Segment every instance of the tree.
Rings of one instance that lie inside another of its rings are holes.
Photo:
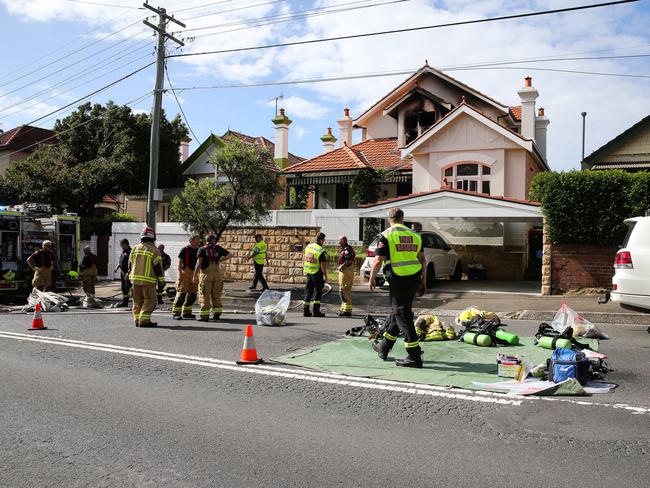
[[[129,194],[144,194],[148,187],[150,115],[134,114],[128,106],[119,106],[109,101],[106,105],[85,103],[67,117],[55,123],[54,129],[61,144],[42,146],[25,159],[10,167],[5,177],[0,183],[0,200],[10,203],[29,201],[47,202],[58,208],[65,207],[84,216],[90,215],[94,207],[105,195],[123,192]],[[179,149],[181,140],[187,136],[187,129],[178,116],[169,122],[163,114],[161,121],[161,145],[158,187],[180,186],[181,172]]]
[[[281,187],[271,154],[264,148],[254,145],[244,143],[236,139],[222,140],[209,159],[210,164],[214,165],[218,175],[227,181],[222,182],[209,178],[187,181],[183,192],[174,198],[172,205],[172,218],[184,224],[186,228],[199,235],[214,234],[218,239],[229,224],[257,223],[268,214],[270,208]]]
[[[354,178],[351,183],[352,200],[358,205],[373,203],[377,201],[381,194],[381,185],[385,178],[385,173],[381,171],[377,171],[369,168],[360,170]],[[380,219],[374,218],[365,218],[363,221],[363,241],[365,245],[369,245],[381,231]]]

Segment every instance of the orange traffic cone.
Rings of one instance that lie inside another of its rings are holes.
[[[245,334],[245,338],[241,355],[240,359],[236,364],[258,364],[263,362],[262,358],[258,358],[254,342],[253,331],[252,326],[248,324]]]
[[[44,324],[41,313],[41,306],[40,302],[36,304],[32,321],[32,326],[29,330],[45,330],[48,328]]]

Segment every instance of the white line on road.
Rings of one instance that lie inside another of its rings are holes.
[[[0,337],[10,339],[57,345],[112,353],[167,361],[215,368],[246,373],[303,380],[322,383],[361,388],[414,394],[502,405],[519,406],[522,400],[508,398],[503,395],[499,398],[468,390],[439,391],[440,389],[418,384],[375,380],[340,375],[318,374],[311,374],[305,371],[265,366],[239,366],[234,362],[215,359],[173,354],[164,352],[124,347],[114,345],[48,337],[35,337],[30,335],[1,331]]]
[[[430,385],[353,376],[266,365],[256,365],[238,366],[236,362],[213,358],[187,355],[100,343],[52,337],[37,337],[33,335],[4,331],[0,331],[0,337],[67,346],[170,361],[241,372],[305,380],[340,385],[443,397],[479,402],[506,405],[521,406],[522,400],[563,402],[583,406],[595,406],[626,410],[634,414],[650,414],[650,408],[620,404],[615,404],[558,398],[509,395],[500,393],[452,388]]]

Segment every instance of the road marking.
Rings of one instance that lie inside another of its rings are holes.
[[[487,394],[470,390],[453,389],[410,383],[404,383],[386,380],[379,380],[324,373],[310,372],[288,368],[261,365],[239,366],[235,362],[203,357],[192,356],[92,342],[41,336],[37,337],[32,335],[1,331],[0,337],[7,339],[21,340],[40,343],[64,346],[167,361],[215,368],[245,373],[310,381],[314,382],[369,389],[380,390],[485,403],[514,406],[521,406],[522,399],[496,394]]]
[[[239,366],[236,362],[207,357],[195,356],[94,342],[43,336],[37,337],[31,334],[0,331],[0,337],[108,352],[132,356],[136,356],[241,372],[296,379],[338,385],[416,394],[503,405],[520,406],[523,401],[546,401],[568,403],[581,406],[602,407],[625,410],[635,414],[650,414],[650,408],[620,404],[607,403],[561,398],[528,396],[524,397],[518,395],[465,389],[361,377],[268,365],[255,365]]]

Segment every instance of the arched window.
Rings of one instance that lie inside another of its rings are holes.
[[[476,192],[490,195],[491,170],[490,166],[471,162],[464,162],[449,166],[443,169],[444,180],[450,186],[455,189],[466,191]]]

